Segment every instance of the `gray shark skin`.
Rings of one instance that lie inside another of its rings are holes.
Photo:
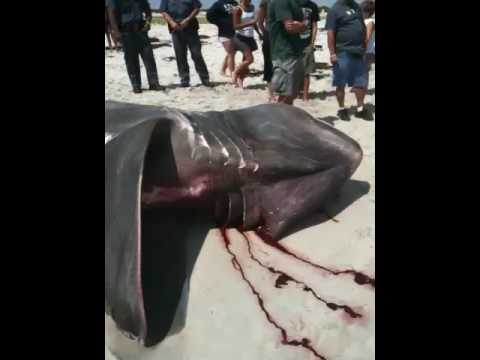
[[[216,112],[187,112],[166,107],[146,106],[106,101],[105,114],[105,309],[122,331],[139,340],[147,347],[157,344],[167,336],[193,261],[190,240],[193,228],[201,238],[212,227],[237,228],[243,231],[254,230],[265,239],[278,240],[303,219],[322,209],[354,173],[362,160],[362,151],[357,142],[329,125],[318,121],[301,109],[286,105],[261,105],[239,110]]]

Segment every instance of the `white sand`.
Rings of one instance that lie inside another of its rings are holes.
[[[177,321],[185,323],[185,327],[154,348],[146,350],[123,338],[106,317],[106,338],[105,359],[113,359],[106,347],[116,350],[119,359],[158,360],[225,360],[301,360],[318,359],[305,348],[281,345],[281,332],[267,321],[250,289],[231,264],[231,258],[216,231],[212,230],[205,241],[192,276],[185,317],[178,314]],[[260,261],[276,268],[305,283],[319,295],[329,301],[348,305],[363,315],[361,320],[347,320],[340,310],[332,311],[297,284],[289,283],[282,289],[274,288],[275,277],[249,258],[244,239],[233,231],[231,249],[237,256],[246,276],[259,291],[264,299],[266,308],[281,326],[287,329],[289,340],[309,338],[314,349],[329,360],[374,360],[375,323],[374,290],[366,286],[357,286],[349,276],[333,276],[268,247],[252,235],[253,251]],[[374,212],[375,204],[375,122],[354,118],[347,122],[336,119],[337,104],[331,87],[331,69],[317,70],[318,79],[312,78],[311,89],[314,99],[308,102],[297,101],[296,106],[303,108],[316,118],[334,122],[334,126],[358,141],[364,150],[364,160],[341,196],[331,207],[330,211],[338,222],[330,220],[309,227],[284,239],[282,244],[313,262],[336,269],[353,268],[375,278],[374,242],[375,232]],[[261,75],[246,78],[245,85],[248,89],[243,91],[225,83],[212,89],[202,87],[168,89],[167,93],[146,91],[139,95],[132,94],[126,72],[122,54],[108,51],[105,58],[106,79],[105,90],[106,99],[167,106],[188,110],[215,110],[234,109],[264,103],[267,97]],[[227,81],[218,75],[224,52],[216,36],[216,27],[209,25],[201,25],[200,34],[210,36],[204,40],[203,51],[213,82]],[[170,45],[154,49],[161,85],[173,85],[179,82],[173,50]],[[171,41],[165,26],[155,26],[149,34],[164,42]],[[371,95],[365,101],[374,109],[375,69],[370,74]],[[252,70],[260,72],[264,67],[260,49],[256,54]],[[328,51],[316,51],[316,62],[328,63]],[[200,82],[190,60],[192,86]],[[318,42],[326,49],[325,33],[319,33]],[[353,94],[347,93],[347,106],[354,105]],[[142,66],[142,76],[146,87],[145,73]]]

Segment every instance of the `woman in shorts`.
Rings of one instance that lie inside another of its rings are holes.
[[[235,32],[233,25],[233,11],[238,5],[237,1],[233,0],[217,0],[210,8],[207,12],[207,20],[218,27],[218,38],[225,50],[226,54],[220,74],[223,76],[233,76],[235,65],[235,52],[233,43],[233,39]],[[226,73],[227,69],[229,70],[230,74]]]
[[[248,73],[250,64],[252,64],[254,60],[252,52],[258,49],[254,36],[254,30],[258,31],[256,24],[257,22],[254,5],[251,2],[251,0],[240,0],[240,4],[239,7],[235,8],[233,15],[233,25],[236,32],[233,41],[234,49],[243,52],[243,57],[242,62],[237,66],[233,74],[233,80],[237,87],[243,88],[243,81]]]

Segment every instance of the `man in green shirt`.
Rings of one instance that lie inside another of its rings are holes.
[[[271,49],[273,68],[272,89],[278,97],[278,102],[293,105],[293,101],[297,96],[303,84],[304,74],[303,51],[305,47],[305,42],[300,38],[299,34],[307,30],[307,28],[302,10],[302,6],[307,0],[272,0],[268,9],[268,25],[270,33]]]

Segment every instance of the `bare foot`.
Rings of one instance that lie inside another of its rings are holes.
[[[244,88],[243,83],[243,79],[239,78],[237,78],[237,87],[239,87],[243,90]]]
[[[238,71],[236,69],[232,74],[232,81],[236,88],[237,87],[241,87],[239,88],[243,89],[243,79],[242,77],[238,75]]]
[[[233,84],[234,84],[236,88],[237,86],[237,72],[234,70],[231,74],[232,85]]]

